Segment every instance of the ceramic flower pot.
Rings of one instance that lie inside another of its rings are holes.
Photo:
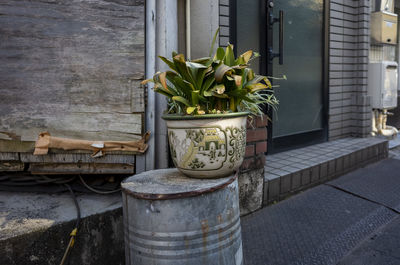
[[[218,114],[210,114],[194,116],[170,115],[164,115],[163,118],[167,122],[169,144],[172,158],[175,165],[181,172],[190,177],[199,178],[215,178],[224,177],[229,175],[239,168],[243,161],[246,144],[246,126],[247,112],[238,112],[240,113]]]

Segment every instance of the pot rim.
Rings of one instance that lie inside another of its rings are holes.
[[[194,115],[174,114],[166,114],[162,115],[162,119],[167,120],[193,120],[214,119],[224,119],[240,117],[247,116],[251,114],[248,112],[231,112],[233,113],[215,114]]]

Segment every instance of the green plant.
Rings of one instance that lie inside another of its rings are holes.
[[[154,82],[154,90],[159,93],[164,95],[168,98],[169,106],[168,113],[185,114],[206,114],[245,111],[255,115],[259,115],[263,114],[262,105],[267,105],[275,109],[278,103],[273,93],[271,84],[267,77],[255,74],[249,66],[249,62],[259,55],[251,51],[247,51],[236,58],[233,51],[233,45],[229,44],[226,48],[218,47],[213,57],[208,57],[192,60],[185,60],[184,55],[173,52],[171,60],[161,56],[158,57],[169,66],[170,70],[156,73],[153,78],[143,81],[143,83]],[[214,37],[213,43],[210,52],[210,56],[213,49],[218,30]]]

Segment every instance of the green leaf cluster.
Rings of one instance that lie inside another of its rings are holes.
[[[159,56],[162,61],[167,64],[170,70],[163,72],[157,72],[152,79],[145,80],[143,83],[154,82],[154,91],[164,95],[168,98],[169,104],[169,113],[192,115],[233,112],[245,111],[255,115],[262,115],[262,105],[267,105],[274,108],[279,104],[273,93],[271,84],[267,77],[255,74],[249,65],[250,61],[260,55],[250,50],[242,54],[236,58],[233,49],[233,45],[229,44],[226,48],[218,47],[213,56],[191,60],[186,60],[183,54],[172,53],[172,60]],[[218,30],[215,35],[211,49],[212,52]]]

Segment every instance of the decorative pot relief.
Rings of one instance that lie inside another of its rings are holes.
[[[214,118],[207,118],[180,119],[166,116],[169,142],[171,156],[176,167],[183,173],[191,177],[200,178],[213,178],[224,177],[233,174],[240,166],[243,160],[246,146],[246,127],[247,113],[234,113],[235,117],[229,117],[229,115],[221,115]]]
[[[176,166],[179,168],[187,170],[217,170],[221,168],[226,164],[231,169],[236,166],[236,162],[242,159],[246,144],[246,129],[242,126],[241,128],[231,126],[223,130],[219,127],[197,128],[170,128],[168,135],[169,137],[171,152],[172,157]]]

